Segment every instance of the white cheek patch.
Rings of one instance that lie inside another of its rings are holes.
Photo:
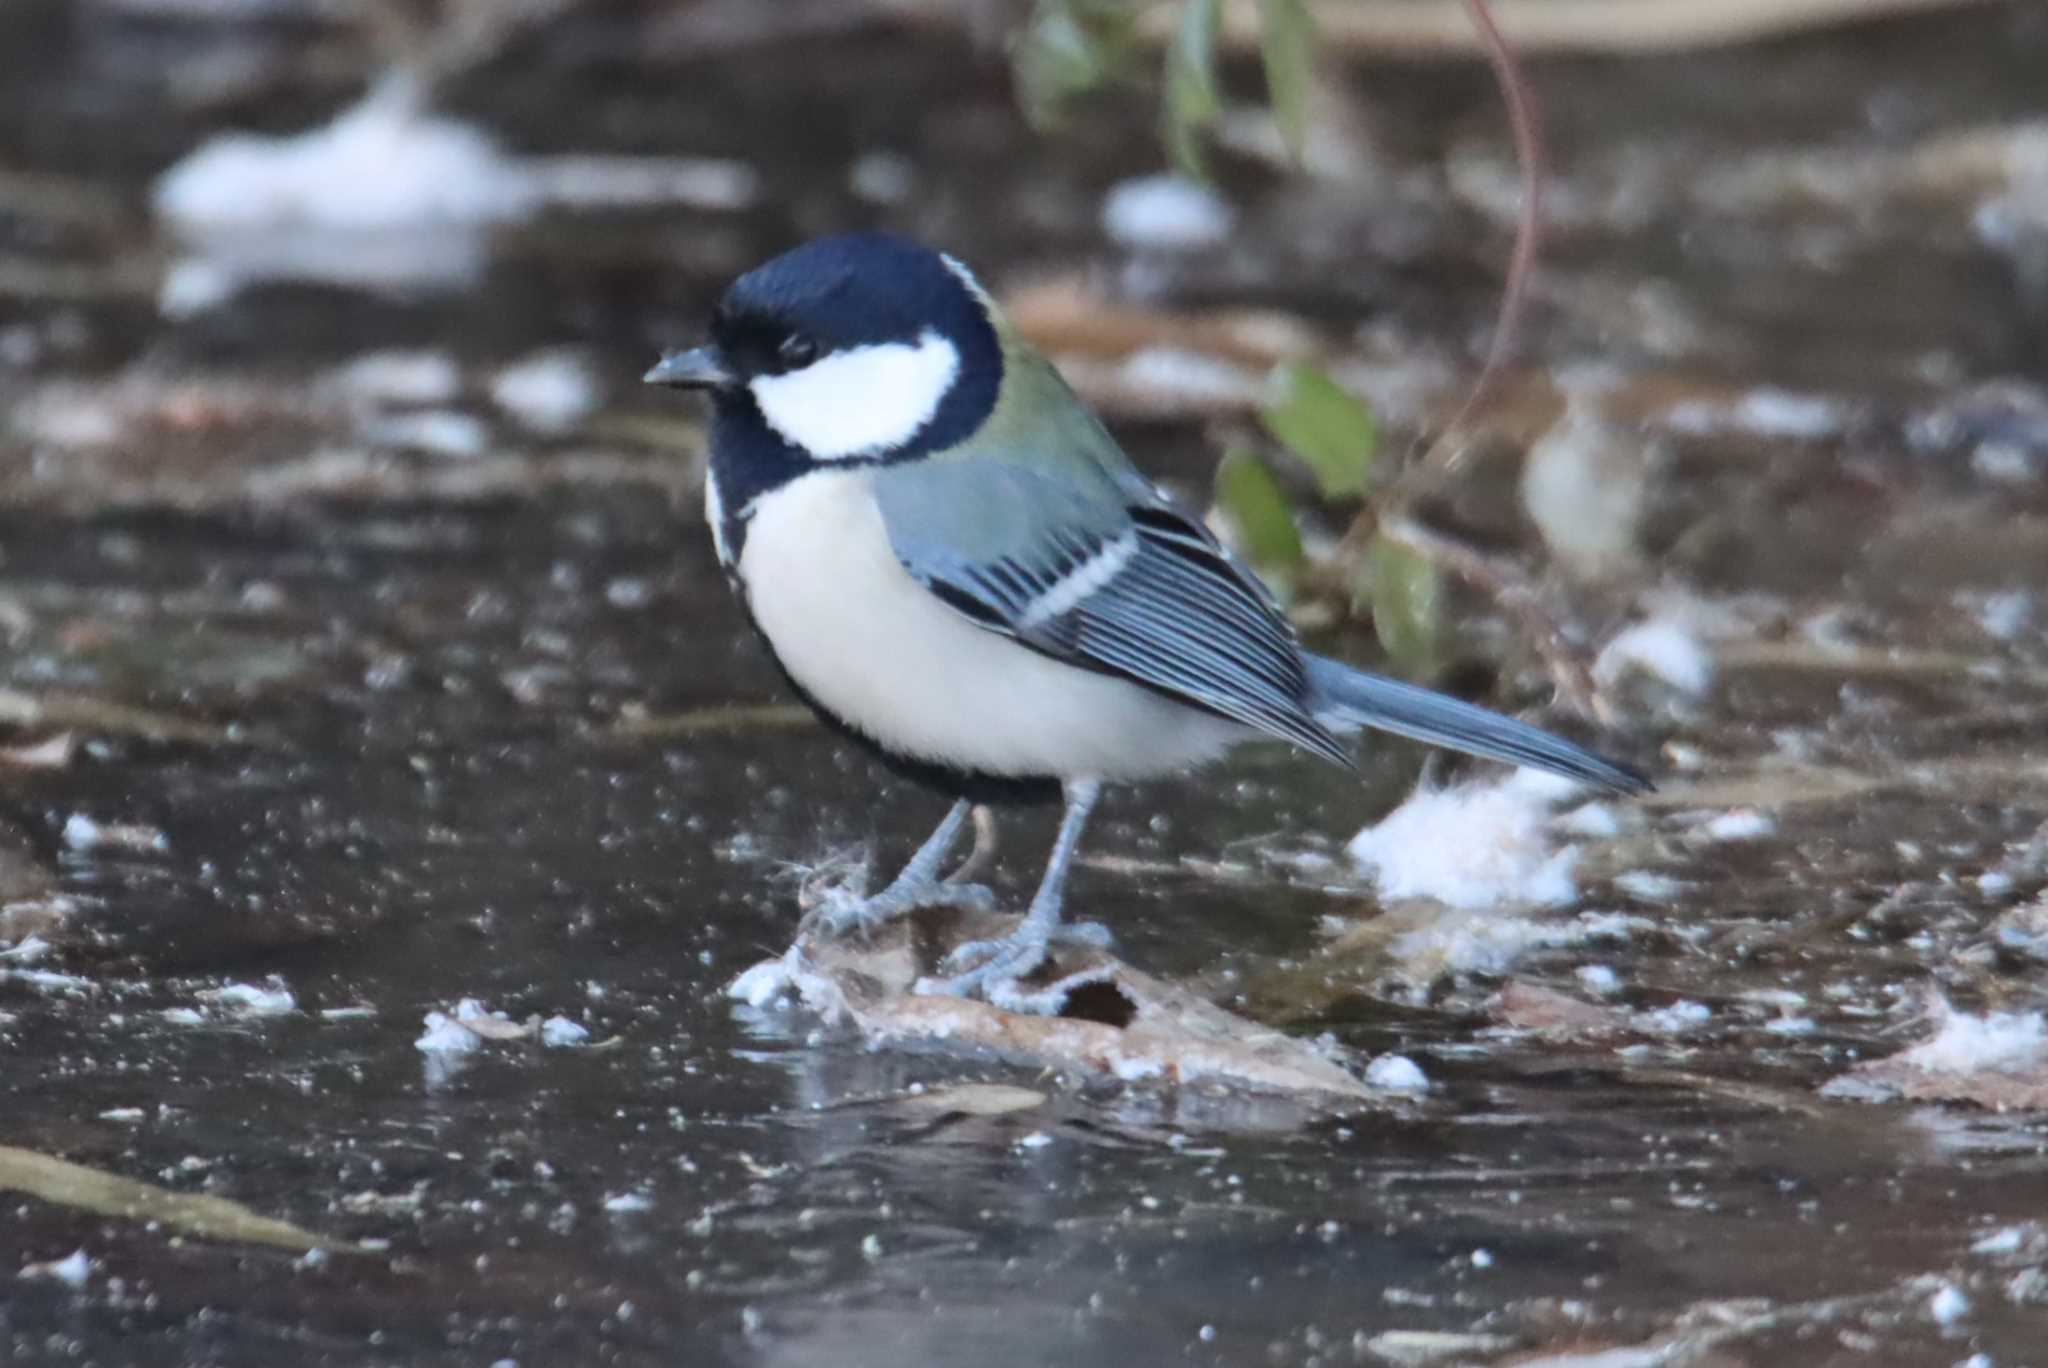
[[[798,371],[753,379],[748,385],[765,420],[782,438],[817,461],[835,461],[871,455],[908,442],[933,418],[958,374],[961,359],[951,341],[928,329],[914,344],[892,343],[855,347],[835,352]]]

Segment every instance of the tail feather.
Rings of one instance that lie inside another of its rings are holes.
[[[1494,712],[1416,686],[1358,670],[1326,658],[1305,654],[1314,710],[1319,720],[1335,726],[1367,726],[1478,756],[1531,767],[1623,792],[1640,793],[1655,787],[1644,774],[1562,738]]]

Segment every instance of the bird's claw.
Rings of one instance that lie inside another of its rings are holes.
[[[962,943],[946,956],[939,965],[940,976],[920,979],[917,992],[962,997],[980,996],[992,1002],[1005,995],[1015,996],[1013,985],[1042,966],[1054,944],[1099,951],[1108,949],[1115,940],[1107,927],[1095,922],[1061,923],[1047,930],[1023,924],[1006,936]]]
[[[930,907],[949,907],[972,913],[992,914],[998,906],[994,892],[985,885],[934,879],[906,883],[901,880],[871,896],[861,896],[840,888],[824,892],[817,906],[805,916],[800,930],[807,935],[839,936],[853,931],[868,931],[915,910]]]

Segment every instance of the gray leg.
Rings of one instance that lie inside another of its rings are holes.
[[[1094,925],[1062,926],[1061,915],[1065,883],[1090,814],[1100,794],[1099,780],[1070,780],[1065,786],[1066,809],[1044,876],[1026,915],[1009,935],[993,940],[961,944],[939,967],[952,976],[921,984],[919,990],[962,996],[978,994],[985,996],[1032,972],[1045,960],[1050,945],[1057,940],[1071,940],[1098,947],[1107,942],[1106,932]]]
[[[936,829],[917,850],[895,879],[880,892],[863,898],[838,891],[829,895],[805,920],[803,931],[831,934],[870,929],[920,907],[949,906],[978,911],[994,910],[994,896],[985,886],[939,878],[939,871],[970,815],[971,805],[964,799],[956,802]]]

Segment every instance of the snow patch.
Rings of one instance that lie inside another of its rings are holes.
[[[1372,1087],[1386,1091],[1424,1094],[1431,1088],[1426,1074],[1410,1057],[1398,1054],[1384,1054],[1374,1058],[1365,1070],[1365,1081]]]
[[[89,1278],[93,1262],[81,1247],[63,1259],[39,1263],[31,1263],[22,1267],[19,1274],[21,1278],[55,1280],[75,1289],[84,1288]]]
[[[501,369],[491,382],[491,397],[496,404],[531,431],[557,435],[572,429],[597,408],[600,396],[597,379],[587,357],[570,349],[547,349],[527,356]]]
[[[1713,660],[1697,635],[1687,626],[1670,617],[1654,617],[1618,633],[1602,650],[1594,662],[1593,673],[1597,683],[1611,686],[1633,668],[1662,681],[1689,697],[1704,695],[1713,678]]]
[[[588,1028],[568,1018],[557,1015],[547,1019],[541,1026],[540,1038],[544,1046],[552,1048],[564,1048],[580,1046],[588,1042],[591,1033]]]
[[[1759,839],[1776,831],[1775,819],[1754,809],[1734,809],[1711,818],[1700,824],[1697,830],[1700,835],[1713,841],[1743,841]]]
[[[279,981],[274,980],[266,986],[235,982],[197,994],[201,999],[231,1011],[250,1016],[280,1015],[295,1011],[297,1007],[295,995]]]
[[[1124,181],[1111,188],[1105,199],[1101,215],[1104,231],[1122,246],[1138,250],[1185,251],[1216,245],[1228,237],[1235,219],[1229,205],[1213,189],[1178,175],[1160,174]]]
[[[2011,1072],[2048,1063],[2048,1025],[2041,1011],[2026,1013],[1994,1013],[1984,1017],[1957,1012],[1943,1001],[1935,1004],[1940,1027],[1934,1037],[1890,1059],[1923,1072],[1956,1074],[1983,1071]]]
[[[1569,904],[1578,896],[1572,873],[1579,853],[1575,847],[1555,844],[1551,813],[1560,791],[1551,776],[1519,771],[1504,780],[1417,791],[1378,823],[1361,831],[1345,848],[1353,861],[1370,869],[1376,889],[1384,898],[1431,898],[1461,910],[1491,907],[1505,903],[1542,906]]]

